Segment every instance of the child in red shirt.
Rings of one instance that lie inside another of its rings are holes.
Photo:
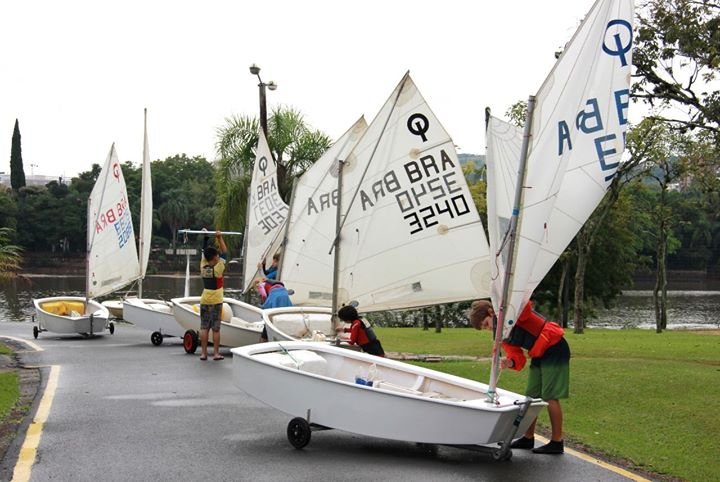
[[[338,317],[343,321],[351,324],[351,328],[346,328],[338,327],[337,332],[350,332],[349,344],[358,344],[364,352],[379,356],[384,357],[385,353],[380,342],[367,322],[363,320],[359,317],[356,309],[352,305],[342,306],[338,312]]]

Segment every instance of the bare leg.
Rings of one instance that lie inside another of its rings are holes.
[[[563,418],[561,406],[559,400],[548,400],[548,411],[551,425],[552,433],[551,440],[559,442],[559,441],[563,440],[563,432],[562,428]]]
[[[213,356],[218,358],[219,354],[220,336],[220,332],[219,330],[217,331],[213,331],[213,347],[214,351]]]
[[[208,338],[209,334],[208,333],[208,329],[202,329],[200,330],[201,346],[201,357],[206,358],[207,358],[207,352]]]
[[[532,439],[534,438],[535,428],[537,420],[537,416],[529,426],[524,435],[525,438]]]

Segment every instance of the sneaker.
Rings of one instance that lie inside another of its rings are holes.
[[[564,443],[561,439],[561,441],[551,441],[545,445],[539,447],[532,450],[533,453],[544,454],[564,454]]]
[[[523,437],[517,439],[511,443],[510,448],[513,449],[534,449],[534,438],[527,438],[523,436]]]

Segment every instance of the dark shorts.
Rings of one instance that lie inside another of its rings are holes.
[[[209,305],[201,304],[200,307],[201,329],[212,329],[212,331],[217,332],[220,330],[221,322],[222,303],[218,304]]]

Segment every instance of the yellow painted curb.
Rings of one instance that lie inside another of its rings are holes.
[[[12,482],[26,482],[30,480],[31,472],[37,453],[44,425],[47,420],[52,404],[57,387],[60,370],[59,364],[51,366],[49,378],[33,422],[29,425],[13,474]]]

